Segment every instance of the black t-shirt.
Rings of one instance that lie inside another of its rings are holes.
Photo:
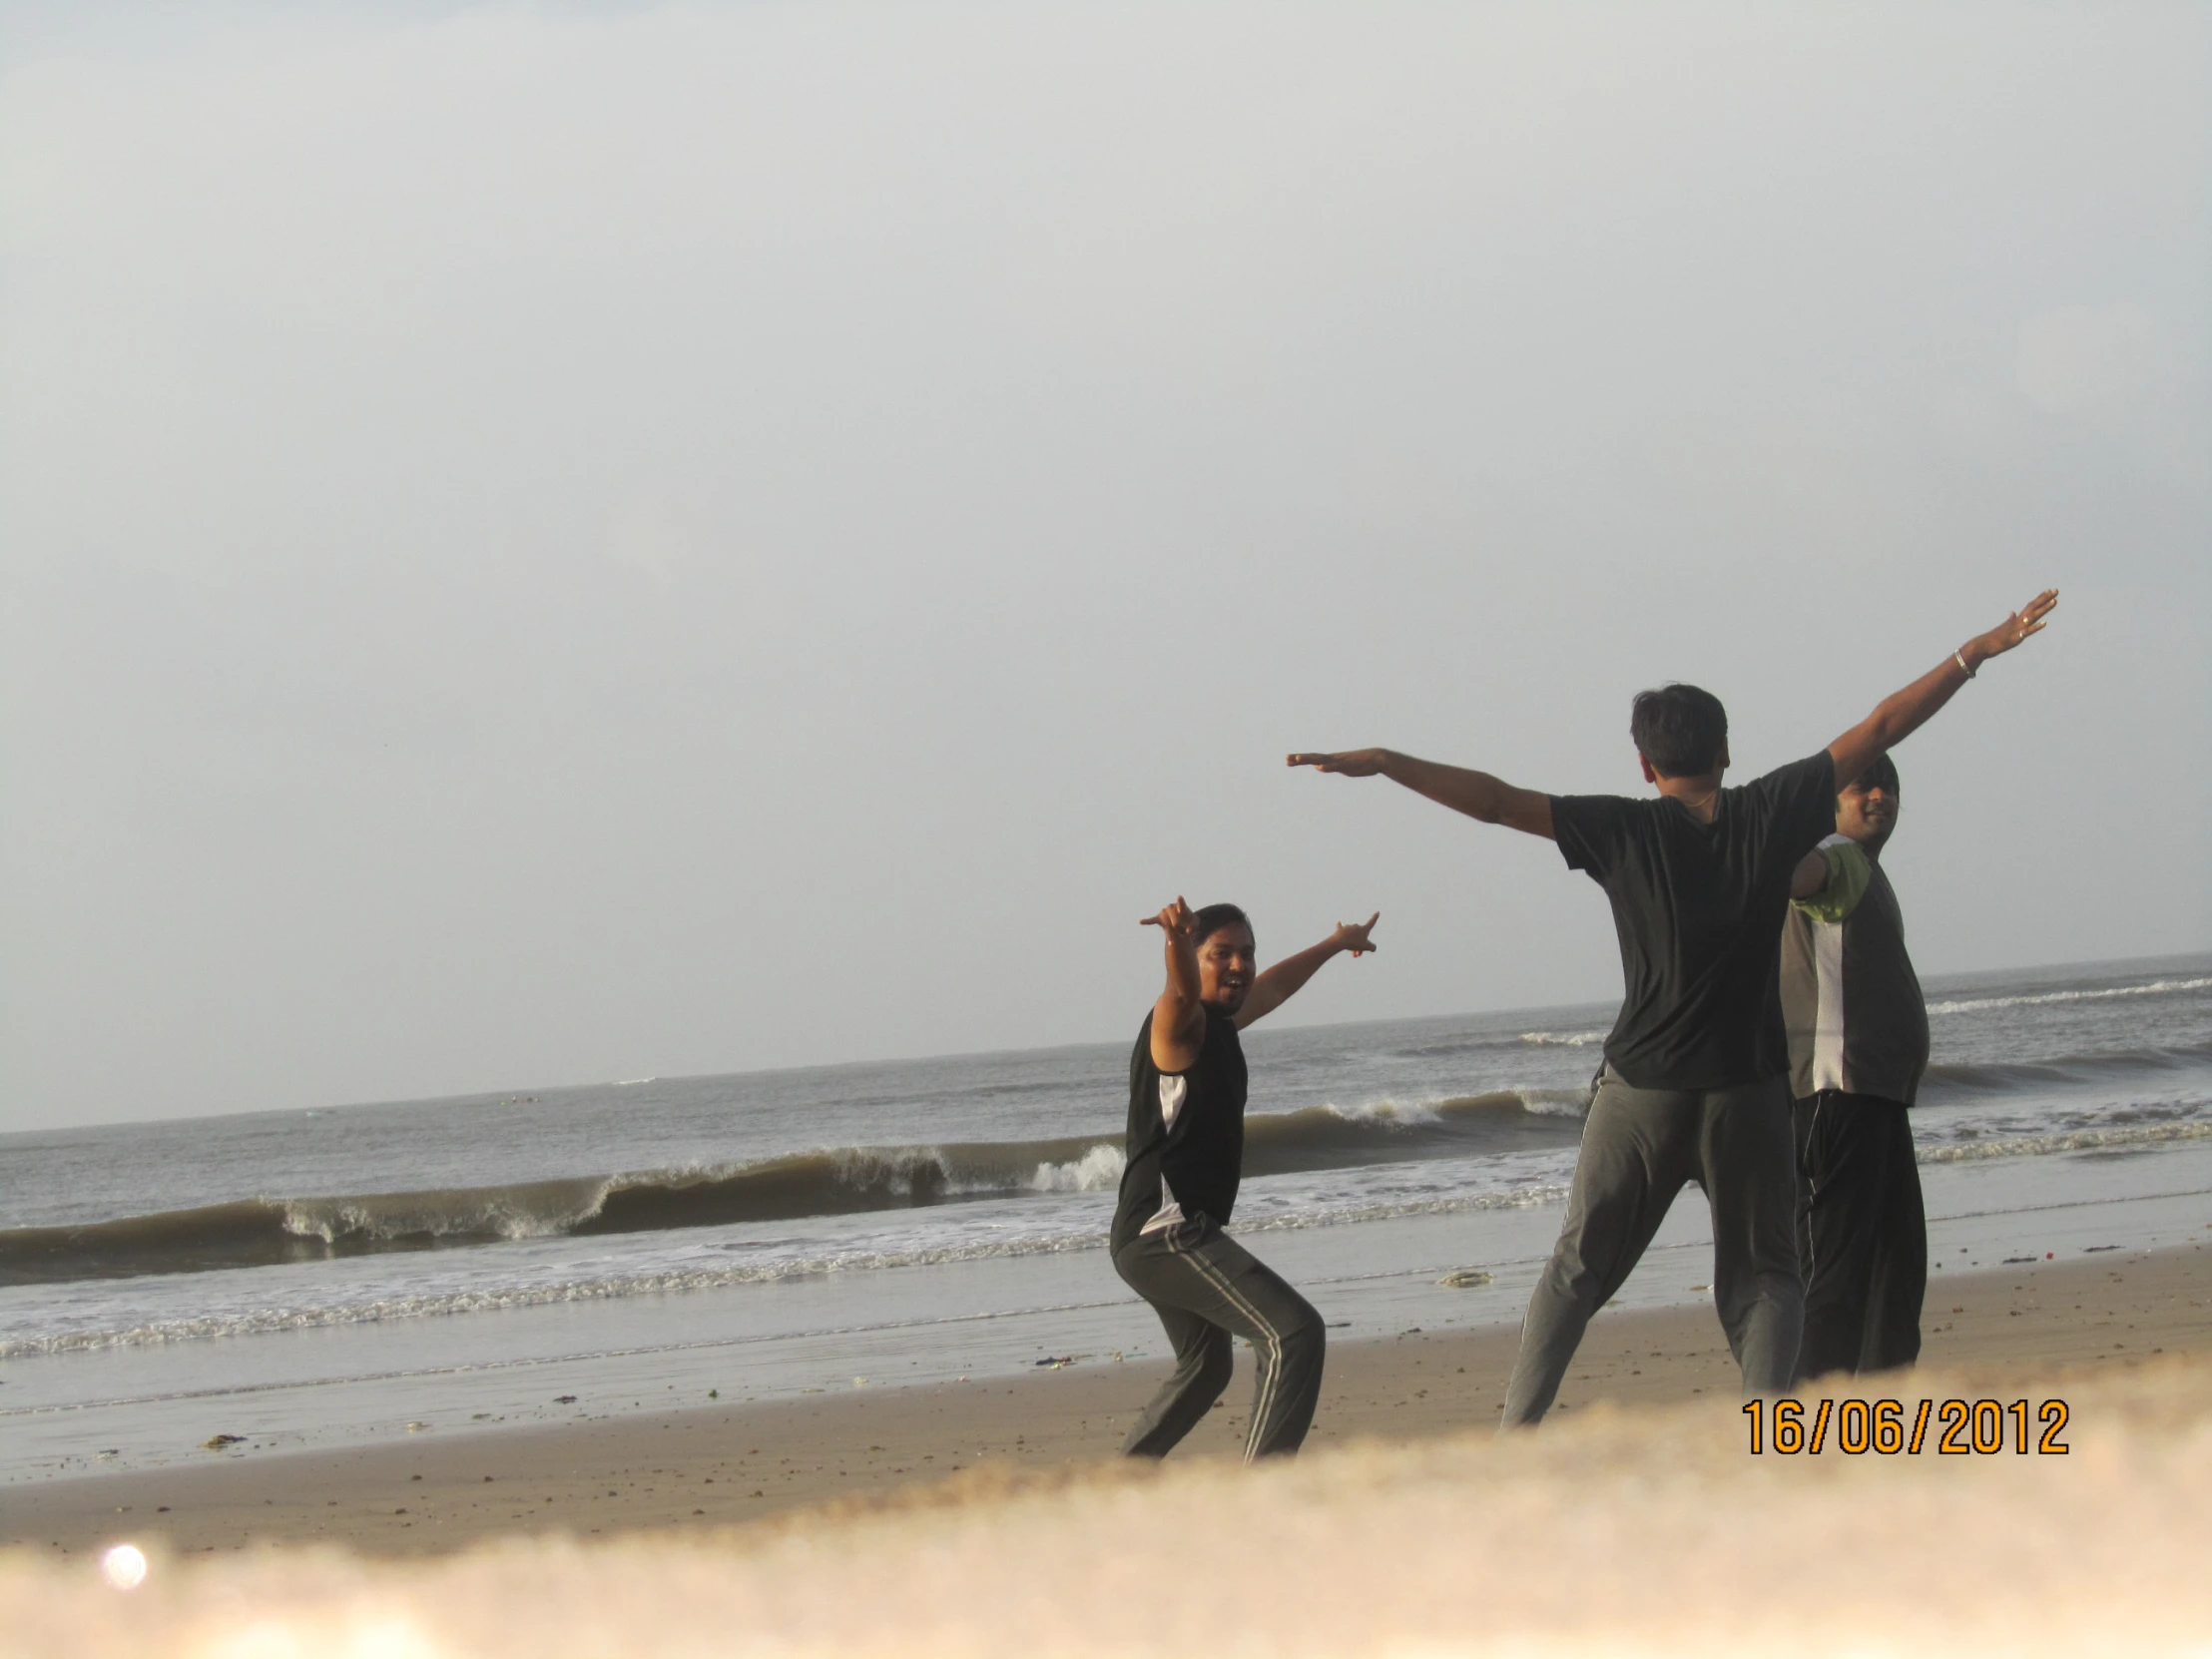
[[[1146,1015],[1130,1059],[1131,1095],[1125,1146],[1126,1164],[1109,1241],[1116,1252],[1134,1238],[1171,1197],[1187,1216],[1205,1215],[1221,1226],[1229,1223],[1240,1184],[1248,1071],[1235,1021],[1208,1008],[1203,1048],[1188,1071],[1164,1075],[1151,1060],[1151,1014]],[[1171,1127],[1166,1121],[1160,1087],[1163,1075],[1179,1076],[1186,1085]]]
[[[1551,798],[1554,834],[1568,866],[1587,872],[1605,888],[1614,912],[1624,972],[1624,1004],[1605,1046],[1606,1059],[1629,1085],[1653,1089],[1707,1090],[1732,1087],[1789,1071],[1789,1057],[1779,999],[1777,955],[1795,865],[1835,829],[1834,765],[1826,750],[1721,793],[1712,824],[1702,824],[1677,800],[1596,796]]]

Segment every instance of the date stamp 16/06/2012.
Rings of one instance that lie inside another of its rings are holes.
[[[1749,1452],[1754,1455],[1822,1454],[1830,1448],[1848,1455],[1920,1455],[1929,1450],[1938,1455],[2067,1454],[2070,1448],[2060,1436],[2071,1415],[2066,1401],[2052,1396],[2034,1405],[2024,1397],[2010,1401],[1922,1398],[1911,1413],[1899,1398],[1822,1398],[1811,1406],[1795,1398],[1751,1399],[1742,1408],[1749,1425]]]

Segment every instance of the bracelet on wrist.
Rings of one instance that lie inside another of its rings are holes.
[[[1968,680],[1974,679],[1977,670],[1967,662],[1960,649],[1953,652],[1953,660]]]

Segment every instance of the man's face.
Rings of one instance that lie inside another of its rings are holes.
[[[1847,787],[1838,797],[1837,831],[1861,843],[1874,843],[1886,839],[1896,826],[1899,804],[1896,792],[1881,784],[1860,780]]]
[[[1197,952],[1201,976],[1201,1000],[1208,1005],[1232,1016],[1241,1009],[1256,973],[1256,942],[1249,926],[1233,924],[1215,930],[1199,943]]]

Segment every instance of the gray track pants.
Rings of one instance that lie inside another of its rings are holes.
[[[1295,1452],[1309,1431],[1320,1389],[1327,1342],[1322,1318],[1296,1291],[1202,1215],[1127,1242],[1112,1258],[1116,1271],[1157,1312],[1177,1359],[1175,1372],[1145,1408],[1123,1447],[1125,1455],[1162,1457],[1204,1417],[1232,1380],[1232,1336],[1252,1342],[1259,1365],[1245,1459]]]
[[[1561,1235],[1532,1295],[1503,1411],[1502,1426],[1533,1425],[1547,1412],[1591,1316],[1623,1286],[1683,1186],[1696,1181],[1708,1195],[1714,1232],[1713,1287],[1719,1316],[1742,1374],[1746,1395],[1785,1392],[1791,1384],[1805,1320],[1796,1233],[1796,1175],[1790,1097],[1781,1077],[1725,1091],[1679,1092],[1635,1089],[1606,1067],[1588,1113]]]

